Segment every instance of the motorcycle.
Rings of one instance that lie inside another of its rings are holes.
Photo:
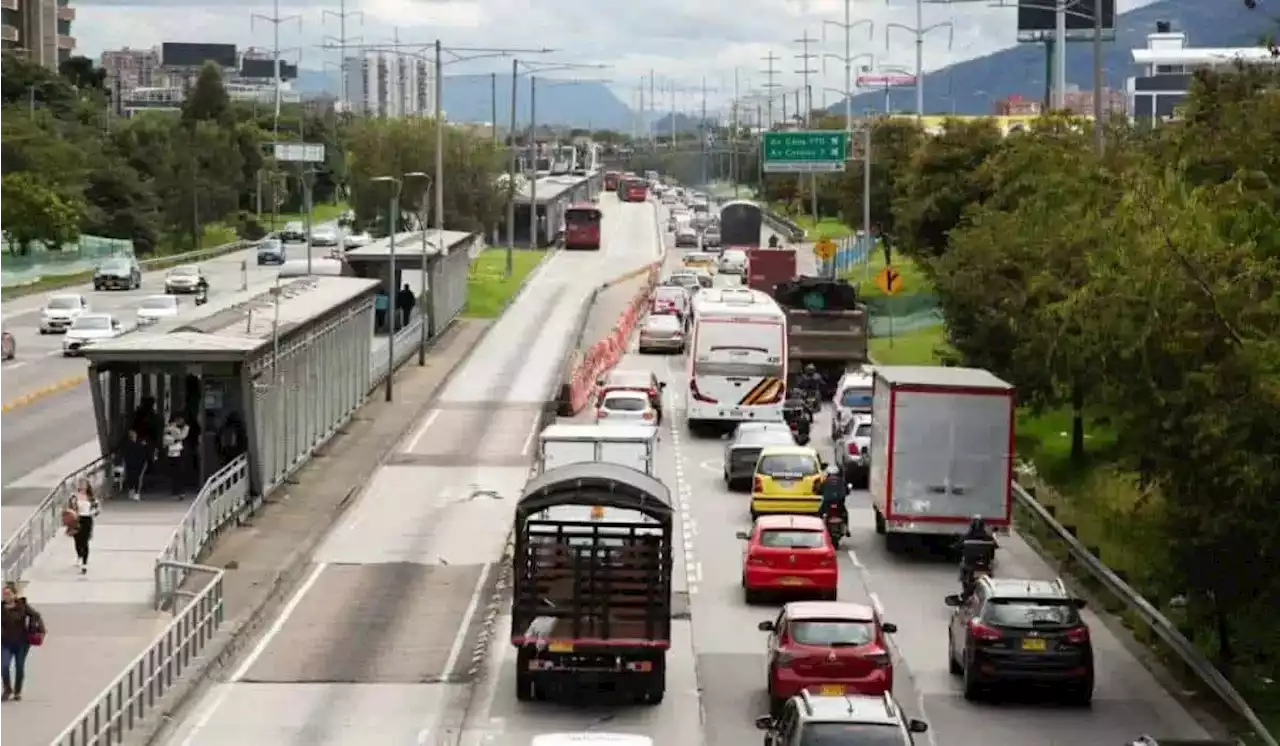
[[[994,540],[972,539],[966,539],[961,542],[960,574],[959,578],[963,598],[971,595],[979,578],[991,576],[994,562],[997,545]]]
[[[815,414],[821,410],[821,400],[818,391],[814,389],[806,389],[801,394],[802,400],[806,408],[810,413]]]
[[[841,540],[848,535],[848,528],[838,509],[830,508],[824,517],[824,522],[833,546],[838,548]]]
[[[788,425],[797,445],[803,446],[809,444],[812,418],[805,404],[801,402],[789,402],[784,403],[783,414],[784,420]]]
[[[206,304],[208,300],[208,287],[207,283],[201,282],[197,287],[194,299],[194,303],[198,306]]]

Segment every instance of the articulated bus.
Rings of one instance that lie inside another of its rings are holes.
[[[689,357],[689,387],[687,401],[689,428],[695,434],[714,429],[727,430],[744,421],[781,422],[787,375],[787,324],[785,314],[770,296],[760,291],[736,288],[731,290],[706,290],[694,296],[692,340],[692,351]]]
[[[573,249],[599,250],[601,243],[601,234],[602,212],[597,206],[589,203],[572,204],[566,211],[564,219],[566,227],[565,238],[565,249]]]
[[[646,202],[648,191],[648,185],[642,178],[632,176],[623,179],[619,181],[617,190],[618,196],[621,201],[634,202]]]
[[[604,175],[603,184],[604,190],[609,191],[615,191],[618,187],[620,173],[616,171],[606,171]]]

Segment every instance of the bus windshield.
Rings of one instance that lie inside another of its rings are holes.
[[[591,224],[600,222],[602,215],[600,211],[596,209],[580,208],[575,208],[567,211],[565,215],[566,222],[573,224]]]

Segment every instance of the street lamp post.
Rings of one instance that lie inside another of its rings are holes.
[[[421,309],[420,337],[418,355],[418,366],[425,366],[426,349],[431,330],[428,322],[433,320],[431,305],[429,301],[428,269],[429,263],[428,226],[429,204],[433,189],[432,175],[419,171],[404,173],[402,177],[406,182],[410,179],[423,179],[424,187],[420,203],[419,226],[421,231],[420,288],[418,299]]]
[[[393,185],[388,210],[389,234],[389,256],[386,295],[387,300],[386,317],[388,324],[388,368],[385,389],[385,401],[389,402],[393,401],[393,392],[395,344],[395,314],[396,310],[394,300],[396,288],[396,242],[396,235],[398,228],[398,211],[402,182],[400,178],[388,175],[375,177],[369,181],[376,183],[389,183]]]
[[[923,14],[923,5],[926,0],[915,0],[916,14],[916,23],[915,27],[894,23],[886,24],[885,34],[886,51],[890,43],[890,32],[894,29],[905,31],[913,35],[915,39],[915,77],[916,111],[917,119],[921,118],[924,112],[923,63],[923,46],[925,37],[933,32],[944,28],[948,29],[948,51],[952,48],[954,41],[954,24],[950,21],[945,21],[927,26],[924,25]]]

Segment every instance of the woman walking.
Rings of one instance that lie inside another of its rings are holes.
[[[0,611],[0,664],[3,668],[3,690],[1,700],[21,700],[25,676],[25,662],[32,645],[42,645],[45,632],[44,620],[27,602],[25,596],[20,595],[14,583],[7,583],[3,590],[3,607]]]
[[[95,519],[99,512],[100,506],[93,493],[92,486],[87,482],[82,482],[76,493],[69,502],[67,510],[74,513],[75,521],[70,528],[74,543],[77,560],[81,574],[86,574]]]

